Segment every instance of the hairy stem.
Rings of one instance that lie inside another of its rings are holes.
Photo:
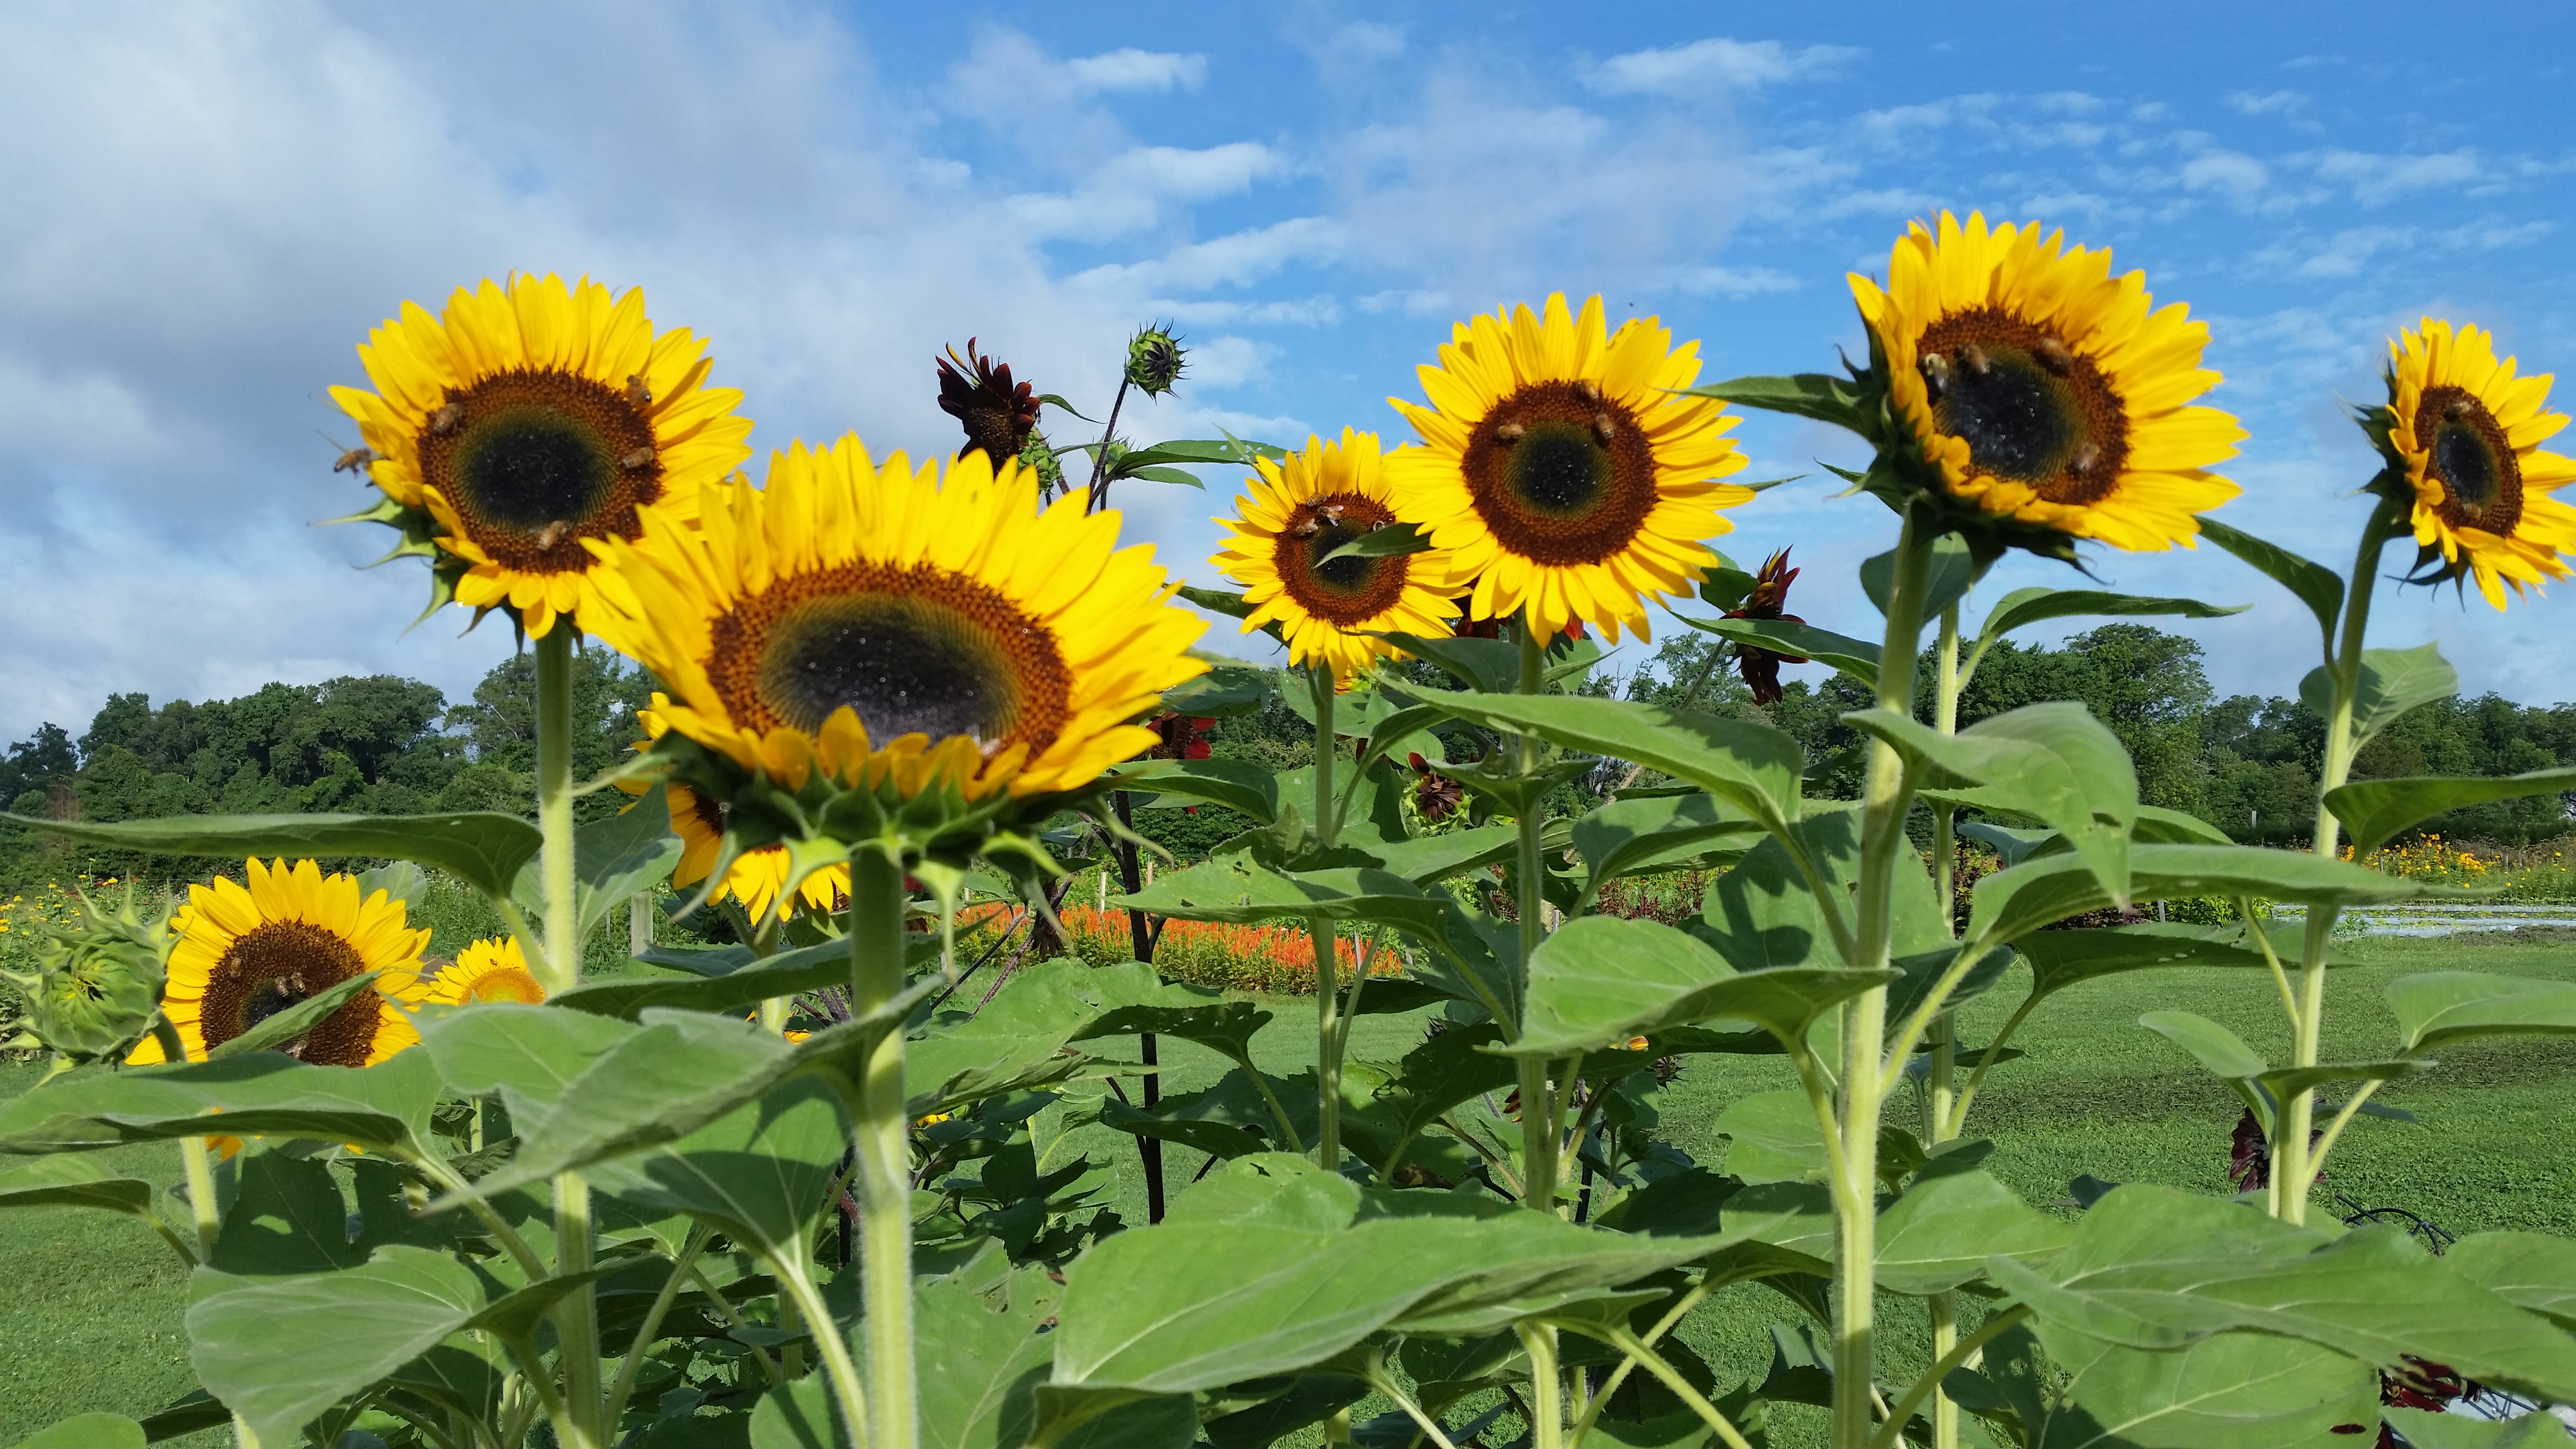
[[[1557,1155],[1559,1124],[1549,1109],[1553,1100],[1545,1060],[1522,1056],[1517,1071],[1523,1134],[1525,1205],[1542,1212],[1557,1212],[1556,1189],[1560,1175]],[[1544,937],[1544,874],[1540,846],[1544,814],[1534,803],[1523,808],[1517,821],[1518,929],[1520,978],[1526,981],[1531,959]],[[1519,650],[1518,692],[1526,696],[1541,693],[1545,646],[1526,612],[1517,625]],[[1541,741],[1533,734],[1516,736],[1516,764],[1524,777],[1535,773],[1541,761]]]
[[[792,1302],[797,1305],[813,1328],[813,1335],[836,1397],[840,1400],[845,1431],[851,1444],[873,1446],[890,1441],[870,1438],[869,1397],[857,1365],[819,1290],[815,1287],[803,1263],[783,1255],[771,1263]]]
[[[1942,1378],[1965,1363],[1995,1337],[2026,1318],[2031,1310],[2025,1305],[2014,1305],[1995,1314],[1972,1334],[1941,1355],[1887,1414],[1885,1421],[1868,1441],[1869,1449],[1894,1449],[1900,1438],[1905,1421],[1924,1397],[1936,1391]]]
[[[1309,930],[1314,945],[1318,1023],[1317,1091],[1319,1124],[1316,1163],[1327,1171],[1337,1171],[1340,1163],[1340,1054],[1336,1018],[1339,993],[1335,955],[1336,930],[1326,919],[1309,918]],[[1335,681],[1331,665],[1319,660],[1307,668],[1315,731],[1313,775],[1314,793],[1314,828],[1318,845],[1329,850],[1337,833],[1332,782],[1335,762]]]
[[[560,617],[535,642],[537,781],[544,954],[538,968],[550,996],[578,986],[581,946],[576,891],[572,777],[572,710],[573,624]],[[554,1311],[566,1411],[592,1443],[603,1437],[598,1417],[602,1411],[601,1353],[594,1286],[586,1282],[567,1294]],[[554,1179],[559,1274],[570,1276],[587,1272],[593,1263],[594,1243],[590,1191],[580,1174],[567,1172]]]
[[[196,1231],[196,1261],[212,1261],[220,1233],[221,1212],[213,1175],[208,1139],[201,1136],[179,1138],[186,1184]],[[172,1061],[185,1060],[173,1056]]]
[[[1876,1150],[1885,1091],[1881,1056],[1888,996],[1883,984],[1853,999],[1843,1013],[1844,1068],[1840,1122],[1844,1162],[1832,1185],[1836,1221],[1837,1269],[1834,1284],[1834,1398],[1830,1439],[1837,1445],[1858,1445],[1870,1438],[1875,1339],[1874,1300]],[[1886,741],[1872,740],[1865,783],[1854,967],[1879,971],[1889,965],[1895,868],[1900,850],[1911,849],[1903,828],[1911,796],[1902,758]],[[1933,540],[1909,511],[1899,540],[1888,599],[1877,694],[1878,706],[1910,717],[1924,593]]]
[[[1115,428],[1129,384],[1123,373],[1109,412],[1100,445],[1095,451],[1086,512],[1097,512],[1106,508],[1108,455],[1115,436]]]
[[[867,1060],[854,1114],[855,1178],[862,1225],[862,1287],[867,1324],[870,1449],[915,1449],[919,1437],[913,1350],[909,1140],[904,1083],[904,1036],[900,1029],[887,1031]],[[881,850],[865,847],[851,856],[852,895],[847,928],[852,948],[852,1013],[860,1016],[877,1009],[902,991],[905,957],[903,935],[904,891],[902,869]]]
[[[1561,1399],[1562,1375],[1559,1369],[1557,1331],[1551,1324],[1523,1321],[1513,1327],[1528,1357],[1531,1383],[1530,1415],[1535,1449],[1563,1449],[1564,1420]]]

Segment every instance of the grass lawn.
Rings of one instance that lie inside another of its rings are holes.
[[[2251,972],[2173,971],[2107,979],[2069,990],[2039,1010],[2016,1037],[2031,1056],[1994,1069],[1970,1118],[1969,1134],[1998,1140],[1989,1167],[2034,1203],[2072,1214],[2066,1183],[2079,1174],[2222,1194],[2237,1100],[2173,1045],[2135,1025],[2142,1012],[2174,1007],[2218,1019],[2275,1060],[2286,1060],[2288,1036],[2269,977]],[[2576,1236],[2576,1151],[2564,1127],[2576,1109],[2576,1042],[2536,1041],[2455,1048],[2434,1072],[2384,1088],[2378,1099],[2416,1114],[2417,1125],[2360,1118],[2330,1160],[2316,1215],[2337,1211],[2335,1192],[2371,1207],[2406,1207],[2459,1234],[2511,1227]],[[172,1254],[143,1228],[106,1214],[45,1210],[0,1215],[0,1261],[11,1266],[10,1292],[0,1298],[0,1445],[82,1409],[148,1414],[192,1387],[178,1324],[186,1285]],[[2576,943],[2489,936],[2440,940],[2377,939],[2350,947],[2359,963],[2330,978],[2327,1059],[2382,1056],[2395,1037],[2380,991],[2394,976],[2439,968],[2576,979]],[[1695,1057],[1663,1099],[1667,1135],[1701,1161],[1718,1162],[1725,1147],[1708,1126],[1735,1096],[1792,1085],[1779,1058]],[[1722,1377],[1760,1376],[1769,1362],[1767,1324],[1796,1318],[1786,1301],[1754,1285],[1719,1294],[1683,1331]],[[1273,1001],[1279,1019],[1254,1044],[1265,1069],[1290,1074],[1312,1062],[1312,999]],[[1067,1146],[1121,1166],[1122,1212],[1131,1223],[1146,1217],[1133,1138],[1089,1128]],[[1883,1307],[1890,1375],[1922,1362],[1923,1317],[1914,1304],[1890,1298]],[[1354,1027],[1354,1056],[1391,1060],[1421,1037],[1418,1018],[1370,1016]],[[1182,1042],[1164,1045],[1167,1091],[1189,1091],[1221,1075],[1220,1059]],[[1961,1040],[1980,1046],[2023,994],[2018,972],[1966,1011]],[[138,1146],[111,1156],[142,1175],[176,1179],[176,1149]],[[1793,1409],[1773,1428],[1777,1444],[1820,1443],[1812,1415]],[[1199,1154],[1167,1144],[1167,1167],[1177,1187],[1201,1166]],[[0,1064],[0,1097],[25,1089],[38,1070]]]

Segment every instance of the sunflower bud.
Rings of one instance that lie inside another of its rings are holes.
[[[1053,447],[1042,433],[1033,429],[1018,455],[1019,462],[1037,475],[1041,499],[1051,497],[1064,491],[1066,485],[1062,466]]]
[[[130,881],[123,899],[112,913],[85,896],[78,898],[79,918],[68,925],[39,925],[33,973],[0,972],[25,998],[24,1028],[43,1045],[76,1062],[123,1057],[148,1033],[156,1016],[171,939],[166,909],[146,919],[137,911]]]
[[[1144,328],[1129,342],[1125,382],[1150,396],[1171,392],[1185,370],[1185,354],[1173,332],[1167,325]]]

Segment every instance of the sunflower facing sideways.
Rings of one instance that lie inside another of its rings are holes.
[[[2389,442],[2402,460],[2414,494],[2411,514],[2415,539],[2429,557],[2438,552],[2449,578],[2473,576],[2483,596],[2499,611],[2505,607],[2505,586],[2519,590],[2569,575],[2561,555],[2576,547],[2576,510],[2547,495],[2576,479],[2576,461],[2538,446],[2567,425],[2567,415],[2545,410],[2552,376],[2517,377],[2515,359],[2496,359],[2492,333],[2426,318],[2420,332],[2407,332],[2391,345]]]
[[[1935,232],[1917,221],[1893,249],[1887,287],[1854,273],[1848,279],[1863,317],[1885,355],[1893,407],[1952,496],[1984,512],[2130,551],[2159,551],[2197,537],[2195,514],[2224,504],[2241,490],[2207,468],[2232,456],[2246,431],[2225,411],[2186,405],[2219,383],[2220,374],[2199,366],[2208,331],[2178,303],[2155,310],[2140,271],[2113,278],[2108,250],[2064,249],[2062,232],[2042,238],[2039,225],[1989,227],[1980,213],[1963,225],[1945,211]]]
[[[592,540],[636,535],[638,508],[658,505],[686,517],[700,489],[747,458],[751,420],[734,415],[740,392],[706,386],[705,343],[684,328],[656,333],[638,289],[616,296],[597,282],[519,275],[457,291],[439,318],[409,302],[358,350],[376,392],[335,386],[333,399],[360,424],[369,474],[389,506],[370,516],[431,538],[396,552],[438,552],[435,572],[459,603],[481,610],[508,608],[531,635],[546,635],[558,615],[578,619],[591,600]]]
[[[438,1004],[467,1005],[494,1002],[541,1004],[548,995],[528,967],[516,937],[477,940],[466,947],[453,963],[440,970],[428,985],[426,1000]]]
[[[1214,563],[1245,590],[1245,602],[1256,606],[1241,626],[1246,633],[1276,622],[1284,636],[1292,665],[1324,664],[1344,685],[1392,647],[1372,632],[1446,636],[1452,586],[1447,556],[1437,550],[1398,555],[1329,557],[1337,550],[1377,529],[1400,522],[1376,436],[1345,428],[1336,443],[1311,436],[1305,449],[1277,463],[1263,456],[1233,519],[1216,519],[1231,531]]]
[[[727,806],[678,782],[664,786],[673,828],[683,844],[683,852],[670,877],[673,888],[684,891],[706,880],[721,857]],[[743,852],[734,860],[713,899],[734,898],[755,924],[765,920],[783,891],[791,865],[784,846],[765,846]],[[835,911],[849,891],[849,867],[840,863],[811,872],[800,884],[795,901],[812,910]],[[648,738],[634,747],[643,751],[669,730],[661,712],[669,707],[668,695],[656,691],[650,707],[637,712]],[[621,788],[640,794],[652,787],[637,782],[620,781]]]
[[[430,931],[407,926],[405,904],[380,890],[362,897],[357,879],[345,874],[323,875],[315,861],[246,861],[246,884],[223,878],[190,888],[190,900],[172,924],[178,937],[169,959],[162,1006],[189,1060],[198,1060],[262,1021],[366,971],[380,971],[375,988],[352,999],[283,1050],[311,1064],[362,1067],[386,1060],[420,1040],[398,1003],[422,1003],[430,993],[419,974]],[[135,1065],[165,1060],[159,1043],[148,1036],[127,1060]]]
[[[1593,623],[1615,641],[1622,625],[1647,637],[1646,599],[1687,594],[1717,560],[1700,542],[1732,529],[1719,510],[1751,500],[1754,490],[1715,481],[1746,466],[1728,433],[1737,421],[1714,399],[1676,395],[1694,383],[1699,369],[1696,342],[1673,348],[1670,333],[1653,319],[1633,319],[1609,334],[1598,295],[1574,315],[1558,293],[1535,315],[1527,306],[1458,324],[1437,365],[1418,368],[1430,406],[1389,399],[1414,424],[1426,446],[1399,450],[1384,463],[1403,517],[1421,520],[1461,583],[1473,578],[1469,617],[1496,620],[1522,612],[1542,638],[1553,638],[1576,620]]]
[[[1155,732],[1132,721],[1156,706],[1161,692],[1207,668],[1184,652],[1206,625],[1167,601],[1172,591],[1148,544],[1119,549],[1114,511],[1084,517],[1087,490],[1076,490],[1039,511],[1033,472],[1009,461],[997,472],[981,449],[941,467],[893,454],[880,465],[850,436],[833,446],[774,454],[764,488],[737,481],[705,488],[695,517],[646,508],[641,539],[594,544],[603,561],[599,634],[671,685],[672,699],[654,710],[668,728],[794,791],[818,768],[833,781],[912,797],[950,787],[969,801],[1069,790],[1157,742]]]

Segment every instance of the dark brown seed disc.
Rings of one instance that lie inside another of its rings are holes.
[[[1938,428],[1968,444],[1972,466],[1984,475],[2026,484],[2049,502],[2068,505],[2089,505],[2110,494],[2127,462],[2127,421],[2124,404],[2095,363],[2038,325],[1999,309],[1979,308],[1946,316],[1924,331],[1917,348]]]
[[[964,734],[988,743],[1026,742],[1032,755],[1044,753],[1070,716],[1071,676],[1052,636],[987,585],[927,566],[856,564],[780,579],[765,593],[743,600],[712,625],[708,676],[739,727],[764,731],[781,725],[813,733],[842,705],[854,708],[875,746],[917,731],[938,739]]]
[[[1308,613],[1340,628],[1350,628],[1385,612],[1400,600],[1408,577],[1410,556],[1348,557],[1327,560],[1327,555],[1366,533],[1395,521],[1395,514],[1383,504],[1358,494],[1341,494],[1312,499],[1300,505],[1274,543],[1274,563],[1288,596]]]
[[[2501,425],[2479,399],[2463,388],[2444,385],[2424,390],[2413,421],[2416,441],[2428,453],[2427,472],[2443,484],[2446,496],[2437,513],[2453,529],[2468,528],[2509,537],[2521,518],[2523,496],[2518,457]]]
[[[662,497],[662,470],[649,417],[625,391],[585,377],[553,370],[518,370],[489,376],[464,389],[449,389],[441,414],[452,426],[425,426],[418,438],[421,476],[456,508],[468,536],[502,567],[529,573],[583,572],[593,563],[581,538],[634,537],[641,531],[635,509]]]
[[[1473,430],[1461,466],[1479,516],[1504,547],[1515,554],[1550,566],[1595,563],[1616,555],[1632,542],[1659,500],[1651,444],[1631,412],[1584,383],[1546,382],[1531,385],[1496,404]]]
[[[239,936],[215,965],[203,998],[201,1029],[207,1049],[239,1037],[265,1019],[309,999],[367,969],[350,943],[324,927],[304,922],[266,922]],[[367,1062],[380,1021],[379,997],[367,991],[337,1009],[287,1050],[308,1063],[361,1067]]]

